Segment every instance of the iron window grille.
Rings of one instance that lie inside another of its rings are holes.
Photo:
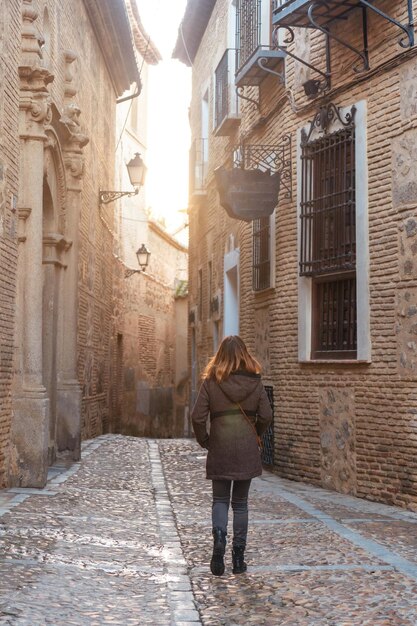
[[[208,138],[197,138],[192,144],[190,150],[190,165],[189,169],[190,175],[189,183],[190,195],[205,193],[208,164]]]
[[[356,274],[348,275],[340,275],[335,278],[317,279],[314,284],[313,297],[316,301],[313,304],[313,326],[315,330],[313,348],[313,358],[319,359],[331,357],[339,359],[356,358],[357,350],[357,318],[356,295]]]
[[[252,282],[254,291],[260,291],[271,287],[271,241],[270,216],[254,220],[253,225],[253,261]]]
[[[273,415],[272,421],[267,430],[262,437],[262,442],[263,446],[261,456],[263,464],[269,466],[274,466],[274,400],[273,387],[265,384],[265,390],[267,394],[271,407]]]
[[[313,282],[312,358],[356,358],[357,350],[356,273],[356,209],[355,186],[355,131],[353,115],[341,129],[312,141],[304,140],[301,146],[302,175],[301,188],[301,216],[300,275],[311,277]]]
[[[215,129],[218,129],[227,118],[232,116],[236,118],[238,114],[237,107],[237,97],[234,88],[233,80],[236,60],[235,57],[236,49],[227,49],[215,71]]]
[[[218,128],[222,122],[227,116],[229,112],[229,50],[226,50],[215,72],[215,92],[216,96],[215,103],[215,127]]]
[[[237,52],[237,68],[241,68],[252,55],[261,43],[261,0],[238,0],[237,7],[237,26],[236,30]]]
[[[356,259],[355,152],[355,135],[353,126],[345,128],[306,144],[302,146],[301,250],[300,274],[308,276],[355,269]]]

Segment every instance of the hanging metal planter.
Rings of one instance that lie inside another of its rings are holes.
[[[231,218],[247,221],[251,221],[271,215],[278,202],[278,196],[280,188],[280,171],[273,174],[268,170],[235,168],[228,170],[223,167],[218,167],[214,173],[217,187],[220,197],[220,203]]]

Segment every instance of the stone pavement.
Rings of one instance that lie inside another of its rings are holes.
[[[191,440],[148,440],[109,435],[83,443],[82,463],[54,465],[45,490],[15,489],[0,491],[0,623],[21,626],[119,625],[222,626],[358,626],[417,626],[417,514],[393,507],[376,504],[286,480],[266,472],[252,483],[250,499],[250,527],[247,552],[248,572],[242,575],[232,575],[229,544],[225,576],[213,577],[208,568],[211,552],[209,482],[204,479],[205,453]]]

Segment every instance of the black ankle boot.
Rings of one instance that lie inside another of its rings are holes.
[[[212,530],[213,538],[213,553],[210,565],[211,571],[213,575],[220,576],[224,573],[225,568],[224,563],[224,558],[226,543],[226,532],[217,527]]]
[[[233,573],[236,574],[244,573],[247,569],[247,565],[244,560],[244,556],[245,546],[234,546],[232,550]]]

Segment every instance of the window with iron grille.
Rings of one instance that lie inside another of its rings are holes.
[[[237,9],[237,17],[236,36],[238,56],[237,68],[239,68],[243,66],[260,44],[261,36],[261,0],[238,0]]]
[[[252,274],[253,290],[258,291],[266,289],[271,286],[271,234],[270,221],[270,216],[258,219],[253,221],[253,270]]]
[[[198,274],[198,320],[201,322],[203,318],[203,282],[202,269],[199,269]]]
[[[215,101],[215,128],[219,127],[222,122],[227,116],[229,112],[229,86],[230,58],[230,51],[227,49],[215,71],[215,92],[216,96]]]
[[[357,350],[356,262],[356,209],[355,186],[355,129],[353,124],[302,145],[301,226],[300,275],[312,277],[313,308],[312,313],[312,358],[356,358]]]

